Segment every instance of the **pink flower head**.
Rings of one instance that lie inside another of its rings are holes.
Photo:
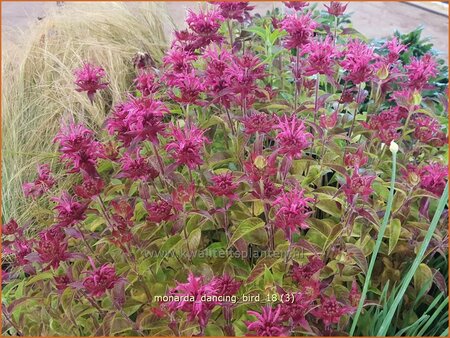
[[[191,125],[187,125],[182,128],[177,127],[174,125],[171,126],[171,131],[170,135],[172,136],[173,140],[166,145],[166,149],[178,165],[187,165],[189,169],[193,169],[197,166],[203,164],[202,154],[202,150],[205,143],[209,143],[209,140],[204,136],[205,130],[201,130],[191,123]]]
[[[93,270],[95,271],[90,271],[83,281],[83,285],[87,292],[89,294],[94,297],[101,297],[108,290],[112,289],[119,280],[119,278],[116,274],[115,268],[109,264],[104,264],[99,268]]]
[[[189,10],[186,22],[191,30],[197,34],[201,36],[211,36],[215,35],[218,31],[224,18],[220,15],[219,11],[215,10],[204,12],[202,11],[197,14],[191,10]]]
[[[349,298],[350,304],[355,310],[358,306],[359,302],[361,298],[361,293],[359,290],[357,282],[354,280],[353,279],[351,289],[349,294]]]
[[[308,329],[309,325],[305,317],[308,313],[311,306],[311,300],[305,297],[303,293],[299,292],[290,295],[293,297],[293,301],[285,302],[281,304],[281,315],[284,321],[292,321],[293,326],[300,326]]]
[[[224,19],[217,10],[209,11],[205,12],[201,11],[198,14],[189,9],[186,22],[191,30],[198,36],[197,40],[195,43],[195,48],[201,48],[206,46],[212,42],[216,42],[217,43],[223,40],[222,36],[218,33],[221,23]]]
[[[56,228],[52,231],[46,231],[40,234],[40,239],[38,243],[38,247],[36,249],[42,263],[48,263],[48,267],[57,268],[61,261],[65,261],[69,258],[69,254],[67,251],[68,243],[64,239],[65,236],[63,232],[60,228]]]
[[[200,94],[205,91],[205,87],[203,79],[198,77],[193,70],[189,73],[183,73],[179,74],[171,81],[170,85],[175,88],[168,93],[170,97],[177,102],[185,104],[194,104],[201,105],[203,104],[199,99]]]
[[[159,144],[158,135],[164,133],[165,125],[162,120],[165,115],[170,112],[163,102],[155,100],[149,97],[142,97],[140,98],[133,98],[127,103],[126,108],[127,113],[124,122],[127,129],[127,135],[133,137],[134,141],[137,142],[148,140],[154,144]]]
[[[313,275],[320,271],[325,265],[322,259],[316,256],[308,256],[308,263],[302,265],[298,265],[295,261],[292,270],[292,277],[299,285],[303,285],[304,282],[311,279]]]
[[[393,37],[392,39],[386,42],[384,46],[388,49],[389,54],[387,56],[387,63],[392,63],[396,62],[399,58],[401,53],[407,49],[407,47],[399,42],[397,38],[398,37]]]
[[[299,16],[295,15],[288,15],[282,20],[281,24],[281,28],[287,31],[288,35],[285,39],[284,44],[285,48],[291,49],[292,48],[300,48],[309,43],[312,36],[316,27],[317,27],[317,23],[313,20],[309,14]]]
[[[371,187],[372,183],[377,176],[367,175],[365,176],[361,175],[355,170],[352,176],[346,176],[346,182],[342,188],[346,196],[349,203],[354,203],[357,196],[362,198],[366,202],[371,194],[372,194],[373,190]]]
[[[242,282],[236,280],[227,274],[223,274],[225,275],[219,277],[215,277],[211,282],[211,284],[214,288],[217,295],[229,296],[237,294],[242,284]]]
[[[249,107],[255,100],[255,94],[258,89],[256,81],[263,79],[266,75],[265,70],[265,66],[258,57],[250,53],[247,52],[241,56],[233,55],[231,62],[225,71],[224,75],[228,86],[228,91],[235,95],[230,97],[235,103],[242,106]]]
[[[403,108],[399,107],[395,107],[387,110],[382,111],[380,114],[371,116],[368,123],[363,122],[361,123],[365,128],[370,129],[375,131],[375,137],[378,137],[384,143],[388,145],[394,140],[398,139],[400,135],[397,131],[401,126],[400,120],[406,117],[407,113]]]
[[[342,316],[352,313],[352,308],[341,303],[337,301],[334,296],[327,297],[323,296],[321,298],[321,305],[310,312],[319,319],[321,319],[327,329],[331,324],[338,324]]]
[[[337,110],[330,115],[329,116],[325,114],[320,115],[319,119],[319,123],[322,128],[327,129],[331,129],[335,127],[337,122],[338,117],[338,113]]]
[[[272,115],[267,114],[254,111],[250,114],[246,116],[241,120],[244,125],[244,132],[247,134],[252,134],[257,133],[264,134],[269,133],[274,127],[274,119]]]
[[[344,59],[341,63],[341,65],[347,72],[346,80],[351,81],[356,85],[357,84],[368,81],[371,79],[374,70],[373,61],[375,61],[373,50],[360,40],[355,39],[350,41],[347,45],[346,49],[343,53]]]
[[[267,157],[267,158],[254,152],[252,152],[248,160],[244,162],[244,170],[247,176],[251,181],[259,184],[260,180],[276,175],[277,171],[276,160],[275,156],[271,156]]]
[[[66,289],[73,281],[71,277],[67,274],[65,274],[63,275],[54,277],[55,286],[57,290],[62,291]]]
[[[104,181],[100,178],[93,178],[89,176],[85,176],[84,175],[82,184],[80,185],[75,186],[73,189],[76,195],[82,198],[87,199],[91,199],[99,195],[102,191],[104,187]]]
[[[14,219],[10,219],[10,221],[4,224],[2,224],[2,234],[7,236],[8,235],[14,235],[18,234],[19,226],[15,220]]]
[[[299,158],[303,150],[307,148],[311,144],[310,140],[314,137],[311,133],[307,132],[303,121],[294,115],[290,117],[286,115],[278,118],[278,124],[274,127],[280,130],[276,136],[276,140],[278,144],[280,154],[285,154],[292,158]]]
[[[154,74],[150,72],[143,72],[134,80],[135,86],[136,84],[136,89],[140,91],[141,92],[143,96],[149,96],[157,92],[160,86],[156,79],[155,78]]]
[[[111,217],[113,225],[112,234],[113,242],[119,246],[119,247],[123,247],[123,244],[130,242],[133,236],[130,229],[134,224],[132,220],[134,213],[134,201],[131,202],[124,198],[116,199],[110,202],[111,207],[112,205],[113,211]]]
[[[248,2],[212,2],[213,5],[218,5],[220,11],[220,15],[225,19],[233,19],[239,22],[243,22],[245,19],[250,17],[248,12],[254,9],[254,6],[250,6]]]
[[[307,44],[302,52],[307,53],[308,55],[308,61],[306,70],[305,75],[323,74],[331,77],[334,73],[334,64],[337,53],[336,49],[332,42],[330,37],[327,36],[323,41],[312,40]]]
[[[200,328],[202,334],[211,316],[212,309],[219,303],[212,301],[208,301],[206,297],[216,295],[216,291],[214,283],[205,283],[202,276],[196,277],[190,272],[186,283],[177,283],[176,287],[169,290],[167,295],[177,296],[184,300],[180,301],[167,302],[165,305],[170,312],[180,311],[188,313],[188,320],[193,322],[197,317]],[[202,299],[203,296],[206,300]]]
[[[87,92],[88,97],[92,104],[95,93],[99,90],[107,88],[108,83],[101,82],[103,77],[105,76],[105,72],[103,68],[95,66],[89,63],[85,63],[82,68],[75,70],[75,74],[76,78],[75,83],[78,87],[75,91],[82,92]]]
[[[59,143],[59,150],[62,154],[61,159],[65,161],[67,165],[72,167],[71,172],[83,172],[91,176],[98,176],[98,174],[95,167],[98,159],[105,158],[104,150],[102,144],[94,140],[93,132],[85,127],[81,124],[70,123],[61,127],[61,129],[54,139],[54,142]]]
[[[26,197],[38,198],[51,188],[52,188],[55,182],[51,172],[48,164],[44,164],[42,165],[38,165],[37,169],[38,173],[38,178],[34,182],[30,182],[23,184],[22,188]]]
[[[280,228],[285,232],[287,238],[291,241],[293,232],[297,231],[297,228],[304,229],[310,228],[306,221],[306,219],[310,216],[311,212],[310,203],[314,202],[314,198],[304,197],[305,191],[296,188],[289,192],[284,192],[273,202],[276,209],[275,218],[275,225]]]
[[[441,196],[443,192],[445,187],[448,174],[448,166],[435,162],[422,167],[419,172],[420,178],[420,187],[439,196]]]
[[[314,301],[318,298],[321,293],[322,286],[319,280],[315,278],[310,278],[312,279],[306,279],[302,280],[299,284],[299,289],[303,295],[305,301],[310,302]]]
[[[357,151],[353,153],[349,152],[346,152],[344,156],[344,163],[346,167],[349,167],[354,169],[357,170],[366,164],[368,160],[368,156],[364,154],[363,147],[364,146],[359,146],[361,147],[358,147]]]
[[[161,199],[157,201],[152,202],[144,201],[145,207],[148,213],[147,221],[154,223],[160,223],[164,221],[167,221],[173,218],[172,207],[169,203]]]
[[[32,248],[33,242],[28,240],[16,239],[12,244],[12,248],[11,253],[13,253],[15,257],[15,263],[19,266],[24,266],[31,262],[26,258],[32,251]]]
[[[252,195],[259,199],[264,200],[271,200],[275,198],[282,192],[282,188],[275,185],[269,178],[265,178],[262,182],[254,182],[253,187],[254,191],[252,191]]]
[[[175,189],[172,191],[172,195],[171,197],[172,201],[172,205],[175,210],[181,211],[185,208],[183,207],[194,198],[196,193],[196,188],[194,183],[192,183],[186,186],[180,185]]]
[[[71,226],[85,219],[86,218],[85,211],[87,209],[88,203],[81,203],[79,202],[67,192],[63,192],[60,197],[54,197],[51,199],[57,203],[54,209],[57,211],[57,215],[58,225],[65,227]]]
[[[208,189],[216,196],[225,196],[232,200],[236,198],[235,190],[238,188],[239,184],[234,182],[232,172],[228,172],[217,175],[214,175],[211,180],[213,181],[213,185],[209,186]]]
[[[216,46],[214,46],[205,50],[203,57],[206,58],[205,83],[205,88],[209,95],[213,98],[213,102],[218,102],[228,108],[230,107],[230,92],[228,95],[227,93],[229,85],[228,81],[225,75],[227,69],[232,59],[232,55],[225,49],[220,49]]]
[[[412,89],[421,90],[425,87],[430,79],[431,78],[437,75],[437,63],[430,54],[426,54],[421,58],[412,57],[410,64],[405,66],[407,73],[408,81],[407,86]]]
[[[332,1],[331,1],[329,6],[325,5],[324,5],[327,9],[327,11],[329,14],[337,17],[343,15],[348,5],[348,3],[346,4],[338,2]]]
[[[170,82],[174,75],[178,74],[187,73],[193,69],[192,62],[196,60],[197,56],[191,52],[183,49],[173,48],[167,52],[163,59],[164,66],[167,68],[166,73],[164,77],[165,80]]]
[[[293,9],[297,11],[303,10],[303,8],[308,6],[309,4],[308,2],[302,1],[283,1],[283,4],[288,8]]]
[[[248,311],[247,313],[257,318],[255,321],[246,323],[248,330],[254,332],[256,336],[284,336],[288,335],[289,329],[283,325],[283,320],[281,314],[282,309],[280,305],[277,305],[276,309],[270,306],[266,306],[262,308],[262,314],[254,311]]]
[[[441,124],[435,119],[431,117],[421,114],[414,119],[415,128],[414,135],[418,140],[424,143],[429,144],[435,147],[440,147],[444,146],[447,142],[447,136],[442,130]]]
[[[126,152],[120,160],[121,165],[121,169],[118,178],[127,178],[133,180],[151,181],[159,176],[159,172],[153,166],[150,162],[149,159],[144,157],[140,154],[141,150],[140,148],[136,148],[133,152]]]

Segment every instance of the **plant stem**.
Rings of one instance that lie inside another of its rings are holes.
[[[231,23],[230,21],[232,20],[227,20],[227,26],[230,39],[230,44],[232,49],[234,43],[233,38],[233,33]]]
[[[319,89],[320,75],[318,72],[316,75],[315,93],[315,97],[314,114],[314,123],[316,123],[318,110],[318,99]]]
[[[23,332],[19,329],[19,328],[13,321],[6,312],[2,305],[2,312],[7,321],[9,322],[16,331],[17,336],[24,336]]]
[[[225,108],[227,116],[229,120],[230,125],[233,136],[236,136],[236,132],[234,126],[234,124],[232,120],[228,109],[226,108]]]
[[[354,332],[365,301],[371,279],[372,274],[376,260],[384,235],[389,220],[393,202],[395,181],[396,177],[396,172],[397,152],[392,152],[392,172],[390,185],[390,189],[388,198],[387,205],[382,224],[379,230],[374,250],[373,250],[365,281],[361,295],[357,310],[354,317],[349,335],[352,336]]]
[[[351,127],[349,131],[348,137],[350,140],[351,142],[351,137],[354,127],[356,119],[357,111],[358,113],[359,105],[360,105],[359,100],[361,92],[361,88],[362,84],[361,82],[358,87],[357,100],[355,109],[352,122]]]

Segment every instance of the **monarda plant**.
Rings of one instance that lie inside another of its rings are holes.
[[[431,53],[401,61],[409,47],[395,37],[375,46],[346,24],[346,4],[333,2],[320,11],[303,2],[285,2],[283,11],[275,10],[265,16],[253,16],[250,3],[214,2],[205,10],[187,12],[187,30],[177,31],[161,65],[146,61],[144,53],[134,58],[137,74],[122,102],[114,102],[102,132],[94,134],[86,122],[67,115],[53,140],[66,174],[54,175],[48,164],[39,165],[36,178],[22,187],[35,216],[22,225],[12,219],[2,225],[3,253],[3,333],[14,335],[230,335],[346,335],[365,325],[357,320],[372,308],[385,305],[384,297],[406,280],[403,302],[408,310],[397,322],[406,327],[420,314],[419,298],[429,305],[435,294],[446,291],[445,272],[435,267],[433,259],[447,256],[447,213],[437,200],[447,193],[447,95],[434,81],[443,71]],[[90,102],[101,99],[101,92],[112,91],[104,68],[87,60],[74,71],[73,90],[85,93]],[[420,262],[413,279],[409,269],[419,256]],[[61,183],[73,182],[68,189],[60,190]],[[416,255],[425,245],[423,257]]]

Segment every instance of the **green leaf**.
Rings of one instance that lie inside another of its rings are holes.
[[[51,271],[48,271],[37,274],[30,279],[27,281],[25,285],[28,286],[42,280],[46,280],[51,279],[53,278],[53,274]]]
[[[393,251],[398,242],[401,231],[401,224],[400,220],[396,218],[392,220],[388,227],[389,231],[389,249],[388,254],[390,255]]]
[[[242,238],[247,235],[248,235],[257,230],[264,227],[265,223],[262,219],[255,217],[251,217],[253,218],[248,218],[241,222],[233,234],[230,241],[229,246],[230,247],[238,240]]]
[[[366,258],[362,249],[353,244],[347,243],[346,246],[347,252],[350,256],[352,258],[365,274],[367,273],[368,265]]]
[[[414,275],[414,286],[416,290],[420,290],[424,288],[428,290],[431,286],[433,278],[433,274],[431,269],[425,264],[421,263],[418,267]]]

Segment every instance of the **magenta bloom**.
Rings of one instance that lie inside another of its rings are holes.
[[[116,274],[115,268],[109,264],[105,264],[98,268],[93,271],[89,272],[87,277],[83,281],[83,285],[87,292],[89,294],[94,297],[100,297],[108,290],[112,289],[119,280],[119,278]]]
[[[55,181],[53,177],[48,164],[44,164],[42,165],[38,165],[37,169],[38,173],[38,178],[32,182],[24,183],[22,187],[25,195],[27,197],[37,198],[43,195],[47,191],[55,185]]]
[[[149,96],[157,92],[160,86],[160,85],[155,78],[154,74],[150,72],[144,72],[146,73],[141,73],[134,81],[137,90],[141,92],[143,96]]]
[[[75,83],[78,87],[75,91],[82,92],[87,92],[88,97],[92,104],[94,97],[95,93],[99,90],[107,88],[108,84],[101,81],[104,76],[105,76],[105,72],[103,68],[95,66],[89,63],[85,63],[82,68],[75,70],[75,74],[76,78]]]
[[[69,254],[67,251],[68,243],[64,239],[65,235],[60,228],[51,231],[47,231],[40,234],[40,239],[38,243],[38,247],[36,249],[42,263],[48,263],[48,267],[57,268],[61,262],[65,261],[69,258]]]
[[[167,221],[173,218],[172,207],[169,203],[163,200],[157,200],[159,201],[150,202],[144,201],[145,207],[148,213],[148,215],[147,219],[149,222],[156,223],[160,223],[164,221]]]
[[[227,274],[222,275],[224,276],[216,277],[210,282],[214,289],[215,289],[215,293],[218,295],[229,296],[237,294],[242,284],[242,282],[236,280]]]
[[[278,117],[278,124],[274,127],[280,130],[276,136],[276,140],[278,144],[280,154],[285,154],[292,158],[299,158],[303,150],[307,148],[311,144],[310,140],[314,137],[311,133],[307,132],[303,121],[298,118],[294,115],[290,117],[284,115],[282,118]]]
[[[441,124],[435,119],[431,117],[422,114],[414,119],[415,128],[414,135],[418,140],[424,143],[429,144],[435,147],[440,147],[444,146],[447,142],[447,136],[442,130]]]
[[[200,36],[211,38],[215,38],[218,31],[224,18],[220,15],[219,11],[216,10],[204,12],[202,11],[197,14],[191,10],[189,10],[186,22],[191,30],[195,33]]]
[[[437,195],[441,196],[443,192],[445,187],[448,174],[448,167],[445,165],[436,162],[422,167],[419,172],[420,178],[420,187]]]
[[[186,283],[177,283],[177,286],[168,291],[168,295],[183,297],[181,301],[168,302],[165,304],[170,312],[180,311],[188,313],[187,317],[189,321],[194,321],[197,317],[200,328],[200,333],[203,333],[211,315],[212,308],[219,303],[212,301],[205,299],[202,300],[202,296],[207,297],[216,295],[215,283],[205,283],[202,276],[196,277],[190,272]]]
[[[247,134],[252,134],[256,133],[265,134],[270,132],[274,127],[275,122],[273,116],[263,113],[257,112],[255,111],[243,118],[242,122],[244,125],[244,132]]]
[[[300,1],[283,1],[283,4],[288,8],[293,9],[297,11],[299,11],[303,9],[303,8],[308,6],[309,4],[308,2]]]
[[[375,60],[374,54],[372,49],[367,46],[364,42],[355,39],[350,41],[347,45],[346,49],[343,53],[345,59],[341,61],[341,65],[347,72],[346,80],[351,81],[356,85],[357,84],[368,81],[371,79],[374,70],[374,66],[373,64]]]
[[[300,48],[309,43],[313,35],[314,31],[318,24],[313,20],[309,14],[306,15],[299,16],[295,15],[287,15],[281,22],[281,28],[287,31],[288,35],[285,39],[284,44],[285,48],[291,49],[292,48]]]
[[[12,246],[11,253],[13,253],[15,257],[15,263],[19,266],[24,266],[31,262],[26,258],[32,251],[32,247],[33,243],[32,241],[17,239],[12,243]]]
[[[412,89],[421,90],[425,87],[430,79],[431,78],[437,75],[437,63],[430,54],[425,54],[422,58],[418,59],[419,58],[412,57],[410,64],[405,66],[407,73],[408,81],[407,86]]]
[[[327,9],[327,11],[329,14],[337,17],[343,15],[349,3],[345,4],[339,2],[331,1],[329,6],[325,5],[324,5]]]
[[[19,229],[19,225],[17,223],[14,219],[10,219],[10,221],[6,223],[2,224],[2,235],[13,235],[17,234]]]
[[[349,203],[354,203],[357,196],[361,198],[366,202],[371,194],[372,194],[373,190],[371,187],[372,183],[377,176],[367,175],[365,176],[361,175],[355,170],[352,176],[346,176],[346,183],[342,187],[345,194]]]
[[[231,54],[225,49],[221,50],[217,46],[206,49],[203,55],[207,60],[205,74],[205,89],[212,98],[214,102],[218,102],[228,108],[230,107],[231,93],[226,94],[228,90],[229,84],[227,78],[225,77],[225,73],[231,62],[232,58]]]
[[[355,153],[346,152],[344,156],[344,163],[346,167],[349,167],[354,169],[357,170],[366,164],[368,160],[368,156],[364,154],[363,147],[364,146],[360,146]]]
[[[171,79],[174,75],[184,73],[189,73],[193,69],[192,62],[196,60],[197,56],[191,52],[183,49],[173,48],[167,52],[163,59],[164,66],[168,68],[164,77],[166,81]]]
[[[133,236],[130,230],[130,228],[134,226],[132,219],[134,216],[134,201],[129,201],[126,199],[122,198],[111,201],[110,205],[112,206],[114,212],[112,213],[111,217],[113,225],[112,234],[113,239],[112,241],[120,246],[121,246],[125,243],[130,242]]]
[[[232,102],[245,108],[249,107],[254,103],[258,87],[256,83],[257,80],[265,78],[266,75],[265,70],[265,66],[258,57],[250,53],[247,52],[241,56],[233,55],[230,63],[224,74],[227,85],[227,91],[233,94],[229,98]]]
[[[281,306],[279,305],[275,308],[270,306],[266,306],[262,308],[262,314],[254,311],[247,311],[247,313],[257,318],[257,320],[253,322],[247,322],[246,324],[249,331],[255,332],[255,336],[284,336],[288,335],[289,330],[283,324],[281,313]]]
[[[187,104],[194,104],[201,105],[203,104],[199,99],[200,94],[205,91],[205,86],[203,80],[197,76],[193,70],[192,72],[179,74],[171,81],[170,85],[176,88],[178,93],[176,95],[174,90],[168,93],[171,98],[176,101],[180,103]]]
[[[393,38],[385,43],[384,47],[386,47],[387,48],[389,53],[387,57],[387,63],[392,63],[396,62],[399,58],[401,53],[407,49],[407,47],[399,42],[397,38],[398,37],[393,37]]]
[[[301,285],[307,280],[311,279],[313,275],[321,270],[325,265],[322,259],[316,256],[308,256],[308,263],[303,265],[299,265],[295,261],[292,270],[292,277],[295,281]]]
[[[148,158],[142,157],[140,148],[136,148],[133,152],[126,152],[120,160],[121,165],[121,169],[118,178],[128,178],[132,180],[152,181],[159,176],[159,172],[153,166],[150,162]]]
[[[194,50],[195,49],[202,48],[208,45],[212,42],[220,43],[224,38],[218,33],[221,23],[224,19],[216,9],[212,11],[195,13],[191,10],[189,10],[186,22],[191,30],[197,35],[191,45],[190,49]]]
[[[248,12],[254,9],[254,6],[250,6],[248,2],[212,2],[213,5],[218,5],[220,11],[220,15],[225,19],[233,19],[239,21],[237,22],[242,22],[246,19],[250,17]]]
[[[203,164],[202,154],[202,150],[205,143],[209,143],[209,141],[204,135],[205,131],[198,128],[194,125],[187,125],[182,128],[172,125],[170,135],[172,136],[173,140],[166,145],[166,149],[178,165],[186,165],[189,169],[193,169],[197,166]]]
[[[233,180],[233,176],[231,172],[226,172],[212,177],[213,184],[207,188],[216,196],[225,196],[232,200],[237,198],[235,191],[238,187],[240,183],[235,183]]]
[[[96,163],[99,158],[105,158],[104,150],[102,144],[94,140],[93,132],[80,124],[71,123],[67,125],[63,125],[60,131],[54,139],[54,142],[59,142],[59,150],[62,154],[61,159],[65,161],[69,167],[73,167],[70,172],[79,172],[81,171],[93,177],[98,176],[96,169]]]
[[[333,69],[337,52],[335,47],[332,42],[330,37],[327,36],[323,41],[312,40],[308,43],[303,51],[308,54],[308,60],[307,67],[305,71],[305,75],[323,74],[329,76],[333,76],[335,70]]]
[[[51,199],[57,203],[56,207],[54,208],[57,212],[58,225],[64,227],[71,226],[85,219],[86,218],[85,211],[87,209],[88,203],[81,203],[77,201],[74,197],[70,196],[68,192],[63,192],[60,197],[54,197]]]
[[[293,232],[297,231],[297,228],[304,229],[310,228],[306,221],[306,219],[310,216],[311,212],[310,203],[314,203],[314,199],[304,196],[305,191],[300,189],[295,188],[295,189],[289,192],[284,192],[273,202],[276,209],[275,218],[275,225],[280,228],[285,232],[287,238],[291,241]]]
[[[400,122],[402,118],[405,118],[407,114],[405,110],[399,107],[395,107],[381,112],[380,114],[371,116],[368,123],[362,122],[360,123],[366,128],[375,131],[375,137],[378,137],[384,143],[388,145],[394,140],[398,139],[400,135],[397,130],[403,125]]]
[[[89,176],[85,176],[84,175],[82,184],[80,185],[75,186],[73,189],[76,195],[82,198],[87,199],[91,199],[99,195],[102,191],[105,185],[103,180],[99,178],[93,178]]]
[[[248,160],[244,162],[244,170],[248,178],[253,182],[259,184],[260,179],[265,179],[277,174],[276,156],[270,156],[267,158],[263,156],[253,152]]]
[[[298,292],[292,295],[294,298],[293,302],[285,302],[281,304],[281,316],[283,319],[283,321],[292,321],[293,326],[300,326],[307,329],[309,328],[309,324],[305,317],[312,306],[311,305],[311,300],[302,293]]]
[[[68,275],[63,275],[59,276],[55,276],[54,278],[55,286],[57,290],[62,291],[66,289],[73,281],[72,278]]]
[[[282,188],[275,185],[269,178],[265,178],[261,183],[259,182],[255,182],[253,183],[253,187],[254,191],[251,192],[252,195],[259,199],[264,200],[271,200],[278,196],[281,192]]]
[[[337,122],[338,116],[338,112],[336,111],[329,115],[324,114],[320,115],[319,120],[319,124],[322,128],[327,129],[331,129],[335,127]]]
[[[314,316],[322,320],[326,328],[333,324],[338,324],[342,316],[352,313],[352,308],[341,303],[337,301],[335,296],[327,297],[321,296],[321,305],[311,311]]]

